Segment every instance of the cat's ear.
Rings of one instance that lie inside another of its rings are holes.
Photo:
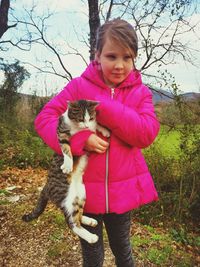
[[[74,102],[72,101],[67,100],[67,108],[72,108],[74,106]]]
[[[97,101],[89,100],[90,105],[94,108],[96,108],[100,103],[101,102]]]

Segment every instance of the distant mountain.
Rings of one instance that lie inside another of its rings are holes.
[[[159,89],[155,89],[151,88],[153,95],[153,100],[154,104],[159,104],[157,103],[163,102],[167,103],[168,102],[172,102],[174,98],[173,94],[172,93],[165,90]],[[189,101],[194,100],[198,98],[200,98],[200,93],[190,92],[182,94],[181,95],[184,99]]]
[[[153,100],[154,104],[163,103],[169,103],[173,101],[174,97],[172,93],[165,90],[159,89],[150,88],[153,94]],[[20,98],[22,101],[24,105],[30,105],[29,102],[31,99],[36,98],[42,102],[46,102],[52,97],[43,97],[35,96],[27,94],[23,94],[19,93]],[[181,95],[184,99],[189,101],[194,100],[198,98],[200,98],[200,93],[190,92],[182,94]]]
[[[160,102],[168,102],[173,101],[173,97],[172,93],[166,91],[161,89],[159,90],[151,88],[153,95],[153,100],[154,104],[156,104]]]
[[[194,100],[200,97],[200,93],[189,92],[187,93],[182,94],[183,97],[187,100]]]

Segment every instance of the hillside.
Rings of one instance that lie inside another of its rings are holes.
[[[157,104],[161,102],[168,102],[168,103],[173,101],[174,97],[172,93],[162,89],[158,90],[153,88],[151,88],[153,95],[153,100],[154,104]],[[190,92],[182,94],[179,95],[185,100],[188,101],[193,101],[198,99],[199,97],[200,99],[200,93]]]

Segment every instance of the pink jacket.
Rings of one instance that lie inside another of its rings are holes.
[[[152,93],[146,86],[142,84],[140,72],[136,71],[131,72],[125,81],[116,88],[112,90],[104,83],[97,62],[92,62],[80,77],[74,79],[56,96],[46,104],[35,120],[35,128],[46,144],[50,146],[57,153],[61,153],[56,133],[58,118],[67,108],[67,100],[87,99],[101,101],[97,108],[97,121],[102,125],[108,128],[111,132],[109,148],[106,153],[100,154],[94,152],[90,153],[88,165],[83,178],[86,190],[86,197],[85,212],[99,214],[108,213],[123,213],[130,210],[151,202],[157,200],[158,196],[151,176],[140,149],[147,147],[153,142],[159,131],[159,124],[156,118],[152,101]],[[74,155],[80,155],[84,153],[84,145],[86,141],[91,133],[90,131],[83,131],[73,136],[70,141],[72,151]]]

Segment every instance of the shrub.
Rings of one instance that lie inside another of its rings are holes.
[[[16,166],[21,168],[25,168],[29,166],[33,167],[37,167],[39,166],[47,168],[52,154],[52,151],[44,144],[40,138],[35,136],[32,132],[26,130],[14,128],[10,125],[9,126],[4,124],[0,126],[0,137],[1,141],[0,150],[1,153],[0,158],[0,168],[3,168],[5,166]]]

